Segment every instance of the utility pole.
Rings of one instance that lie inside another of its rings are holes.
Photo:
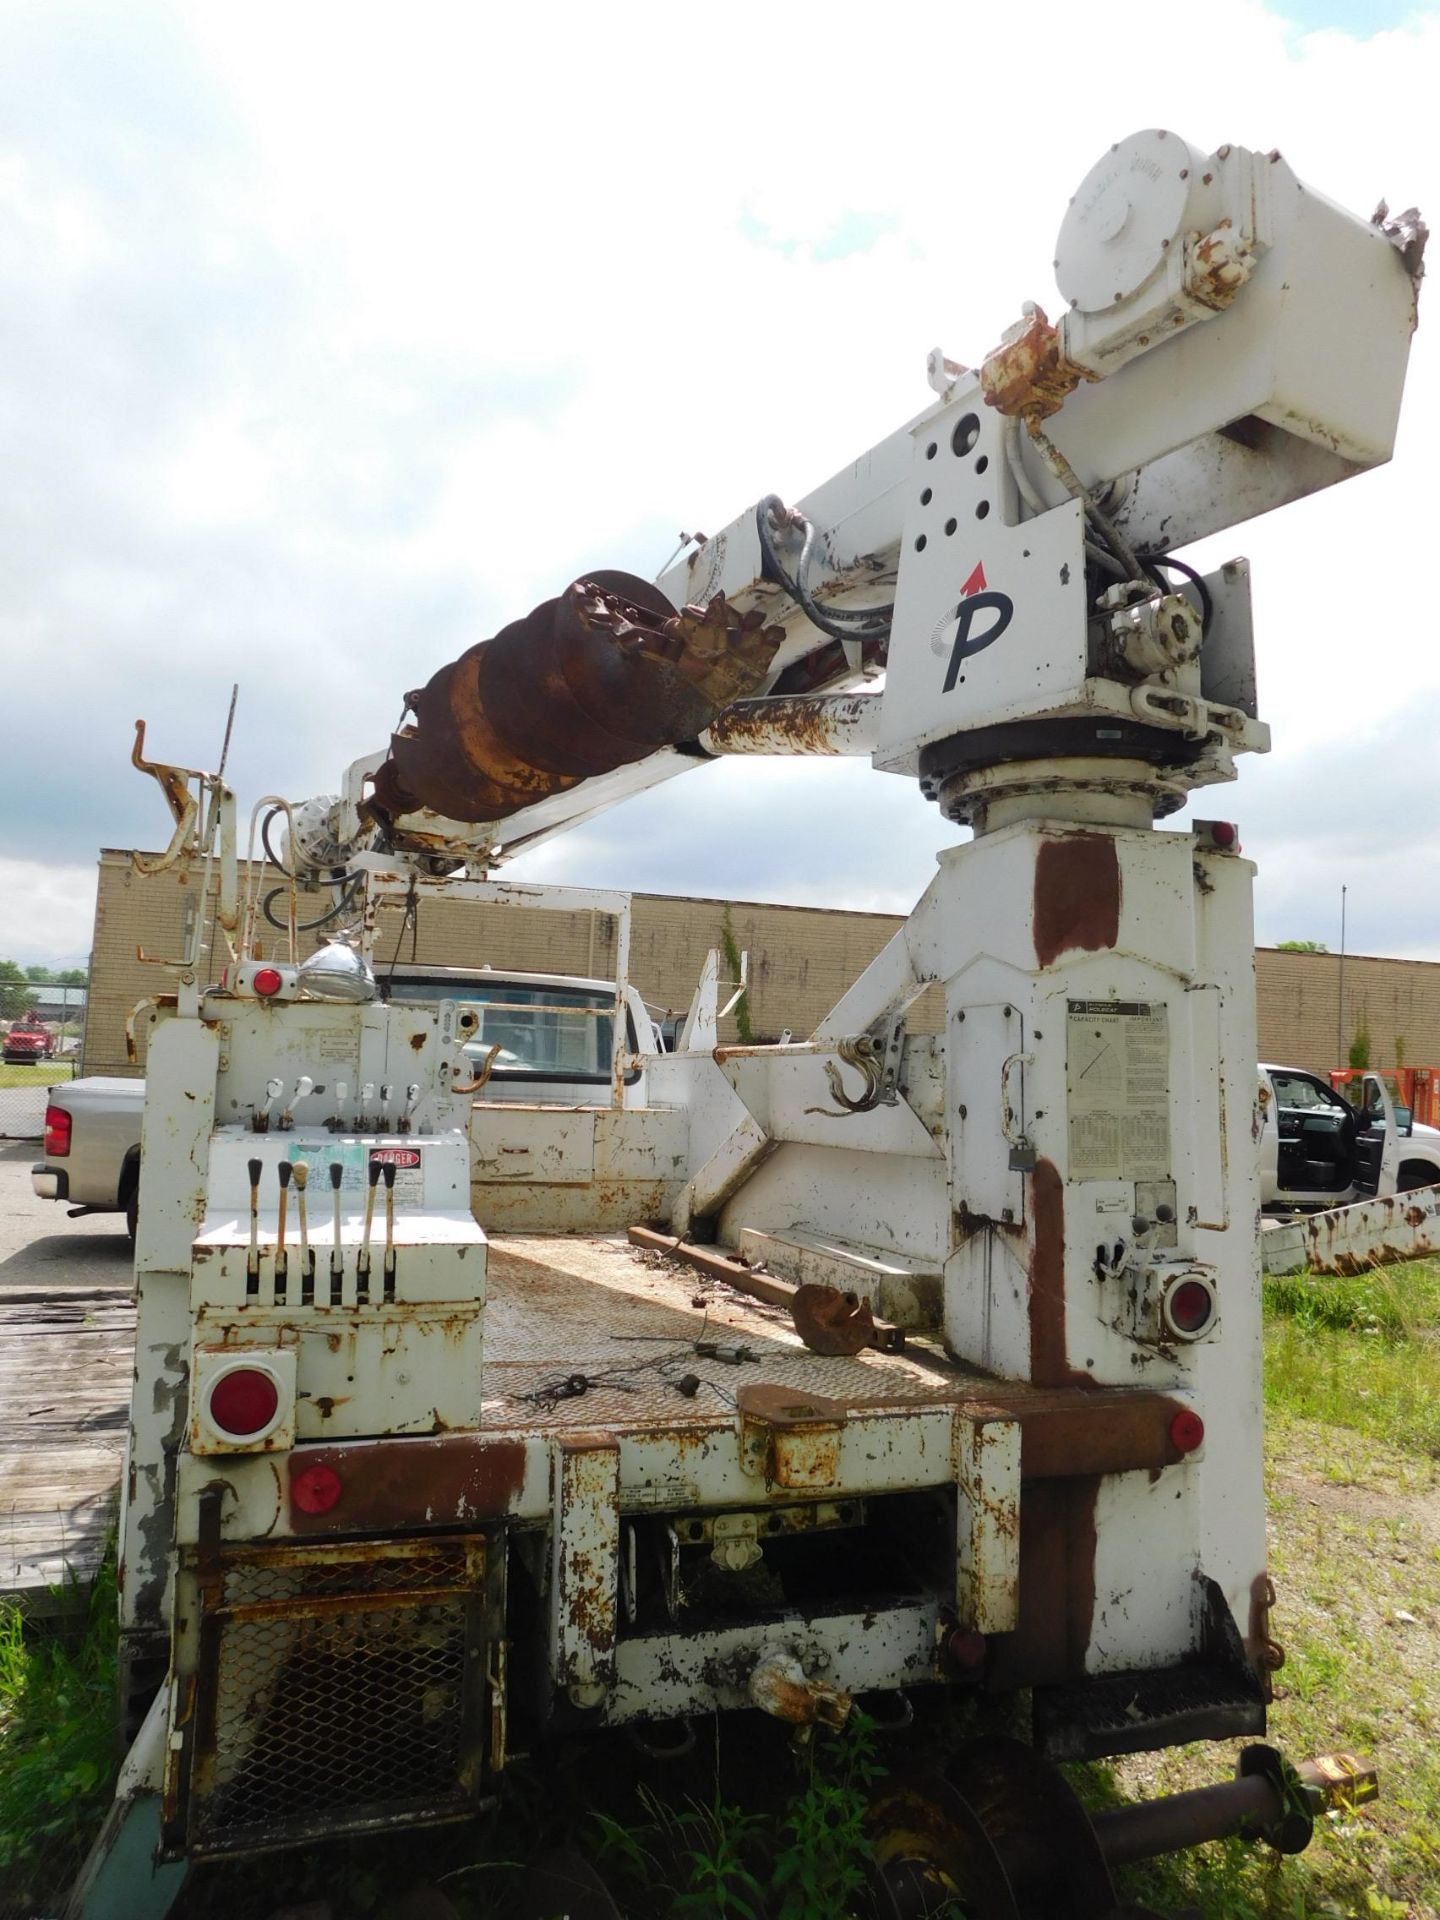
[[[1346,899],[1348,888],[1342,884],[1341,922],[1339,964],[1339,978],[1337,1000],[1337,1066],[1343,1067],[1349,1063],[1344,1038],[1344,986],[1346,943]]]

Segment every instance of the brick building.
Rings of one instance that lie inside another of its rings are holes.
[[[902,923],[895,915],[636,893],[633,900],[631,973],[650,1007],[684,1012],[709,948],[723,948],[726,934],[749,955],[751,1021],[757,1037],[808,1033]],[[170,986],[169,973],[137,958],[137,948],[164,959],[179,955],[197,915],[203,919],[207,973],[213,898],[202,898],[200,873],[140,875],[125,850],[101,853],[85,1051],[87,1073],[120,1074],[142,1070],[126,1061],[125,1019],[138,1001]],[[530,971],[609,977],[613,962],[614,924],[604,915],[500,909],[433,898],[422,901],[414,930],[404,928],[398,912],[382,923],[376,958],[455,966],[488,964]],[[1410,1064],[1440,1063],[1440,964],[1351,955],[1344,960],[1344,1033],[1347,1046],[1361,1028],[1369,1030],[1373,1064],[1395,1065],[1397,1046]],[[1321,1070],[1338,1063],[1340,956],[1261,949],[1256,954],[1261,1058]],[[913,1010],[916,1030],[932,1030],[937,1009],[929,995]],[[271,929],[267,952],[282,952],[284,936]],[[262,892],[280,882],[272,871],[261,883]]]

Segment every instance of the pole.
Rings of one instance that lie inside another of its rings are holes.
[[[1349,1064],[1346,1050],[1344,1036],[1344,986],[1346,943],[1346,899],[1348,888],[1342,884],[1341,926],[1337,1004],[1337,1066],[1343,1067]]]

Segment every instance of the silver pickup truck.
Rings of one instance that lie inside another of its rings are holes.
[[[140,1134],[145,1088],[143,1079],[88,1077],[53,1085],[48,1091],[44,1141],[45,1159],[32,1168],[32,1186],[39,1197],[69,1202],[72,1214],[116,1211],[125,1213],[128,1233],[134,1238],[140,1169]]]
[[[399,1001],[463,1000],[481,1009],[481,1024],[466,1051],[491,1066],[481,1098],[529,1104],[587,1105],[607,1101],[610,1080],[615,989],[613,983],[569,976],[398,966],[380,975],[381,996]],[[134,1238],[141,1161],[140,1140],[145,1087],[143,1079],[88,1077],[49,1088],[44,1160],[32,1168],[32,1184],[39,1197],[69,1202],[73,1215],[83,1212],[124,1212],[129,1235]],[[628,1050],[634,1056],[660,1051],[660,1037],[635,988],[627,986]],[[643,1067],[635,1065],[626,1086],[627,1103],[644,1103]]]

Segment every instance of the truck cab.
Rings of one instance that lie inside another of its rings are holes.
[[[482,1083],[473,1096],[480,1100],[553,1106],[609,1105],[613,1066],[616,989],[614,981],[549,974],[401,965],[381,971],[378,982],[381,999],[410,1004],[434,1004],[451,999],[475,1009],[479,1024],[464,1050]],[[660,1036],[636,989],[628,983],[621,989],[626,1008],[624,1105],[645,1105],[641,1056],[661,1051]]]
[[[1273,1208],[1331,1208],[1359,1199],[1440,1184],[1440,1130],[1415,1124],[1411,1110],[1396,1105],[1382,1077],[1368,1072],[1353,1086],[1354,1101],[1346,1099],[1320,1076],[1289,1067],[1264,1064],[1259,1069],[1258,1114],[1262,1206]]]

